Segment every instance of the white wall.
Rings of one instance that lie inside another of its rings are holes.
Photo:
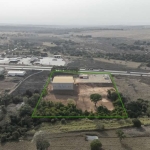
[[[52,83],[53,87],[53,90],[73,90],[73,83]]]

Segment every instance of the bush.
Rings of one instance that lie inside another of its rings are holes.
[[[37,150],[44,150],[48,149],[49,146],[50,148],[50,143],[48,141],[41,138],[42,139],[37,139],[36,144]]]
[[[6,77],[4,75],[0,75],[0,80],[2,80]]]
[[[136,119],[133,119],[132,121],[134,126],[139,128],[140,126],[141,128],[141,124],[140,120]]]
[[[100,149],[102,146],[101,142],[97,139],[96,139],[92,141],[90,145],[91,146],[91,150],[100,150]]]
[[[66,120],[64,118],[62,119],[61,120],[61,124],[66,124]]]
[[[23,102],[23,98],[20,96],[15,96],[12,101],[13,101],[14,104],[19,104],[17,103]]]
[[[14,140],[18,140],[18,139],[20,135],[18,131],[14,131],[12,134],[12,139]]]

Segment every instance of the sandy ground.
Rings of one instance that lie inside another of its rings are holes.
[[[97,103],[97,106],[104,106],[108,108],[106,109],[113,110],[114,108],[112,102],[110,102],[107,98],[107,90],[112,88],[110,87],[100,87],[90,86],[85,84],[79,85],[79,91],[77,95],[64,95],[54,94],[51,90],[51,85],[50,83],[48,87],[49,93],[45,98],[45,100],[56,102],[60,102],[66,105],[67,105],[67,103],[71,101],[72,102],[75,104],[76,104],[77,108],[79,108],[83,110],[83,111],[88,110],[86,111],[91,111],[95,112],[95,105],[90,99],[90,95],[94,93],[100,93],[98,94],[102,95],[103,99]]]

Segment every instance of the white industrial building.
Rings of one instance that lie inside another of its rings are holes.
[[[8,74],[6,75],[11,76],[24,76],[26,73],[26,71],[8,71]]]
[[[52,83],[53,89],[54,90],[74,90],[74,80],[73,76],[55,76],[53,79]]]
[[[0,67],[0,75],[4,74],[5,70],[3,67]]]
[[[20,60],[17,58],[11,58],[10,57],[9,62],[18,62]]]

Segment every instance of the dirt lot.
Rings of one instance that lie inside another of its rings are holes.
[[[123,76],[115,76],[114,79],[115,82],[119,91],[119,92],[123,93],[123,95],[131,100],[133,100],[133,101],[138,99],[139,98],[145,99],[146,100],[150,100],[150,92],[149,94],[150,88],[150,78],[148,77],[139,77]]]
[[[108,89],[112,89],[112,87],[97,87],[97,86],[93,84],[89,85],[83,84],[79,84],[78,89],[78,94],[69,95],[55,94],[54,94],[52,90],[52,86],[50,83],[48,87],[49,92],[47,96],[43,99],[55,102],[61,102],[66,105],[70,101],[77,105],[77,108],[79,108],[83,110],[83,111],[88,110],[86,111],[91,111],[95,112],[95,106],[93,102],[91,102],[90,97],[90,95],[94,93],[98,93],[102,95],[103,99],[97,103],[97,106],[102,106],[100,105],[106,106],[109,110],[113,110],[114,108],[113,104],[108,100],[106,94],[107,96],[107,91]]]

